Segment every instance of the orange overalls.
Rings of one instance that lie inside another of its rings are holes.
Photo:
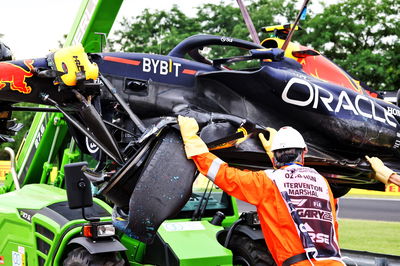
[[[192,157],[199,171],[210,179],[224,191],[238,199],[247,202],[256,206],[263,233],[268,247],[276,263],[280,265],[289,258],[305,252],[298,228],[290,214],[286,203],[277,185],[277,180],[270,177],[266,171],[254,171],[242,170],[231,167],[211,153],[205,153]],[[330,211],[324,211],[311,208],[297,209],[305,224],[314,226],[315,231],[308,229],[310,235],[316,245],[319,254],[325,252],[325,256],[318,260],[312,259],[313,265],[346,265],[341,262],[337,236],[338,228],[333,197],[326,180],[311,168],[297,166],[296,171],[304,169],[312,171],[316,173],[299,175],[303,180],[310,179],[326,184],[326,195],[322,195],[322,187],[311,183],[297,183],[292,180],[287,179],[288,183],[281,182],[279,186],[288,188],[288,193],[293,195],[300,194],[308,195],[305,200],[303,196],[293,196],[293,201],[299,206],[313,203],[315,208],[325,204]],[[318,227],[326,221],[331,228],[329,235],[322,233]],[[292,265],[311,265],[310,261],[304,260]],[[287,173],[283,170],[277,171],[282,174]],[[325,247],[333,249],[326,252]],[[321,194],[326,200],[320,200]],[[328,255],[333,251],[334,256]]]

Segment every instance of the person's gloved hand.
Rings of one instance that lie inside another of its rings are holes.
[[[277,132],[274,128],[267,127],[266,129],[269,133],[270,135],[268,140],[267,141],[263,133],[260,133],[259,136],[260,139],[264,148],[270,159],[272,161],[273,156],[273,152],[271,151],[271,147],[273,139],[275,136]]]
[[[183,141],[185,146],[185,150],[187,158],[189,159],[193,156],[208,152],[209,151],[206,145],[202,140],[197,134],[199,128],[198,124],[194,118],[186,117],[178,115],[178,121]]]
[[[365,156],[365,157],[371,165],[372,168],[375,172],[375,179],[382,182],[382,183],[386,184],[390,183],[388,181],[391,175],[396,173],[394,171],[384,165],[382,161],[379,158],[375,157],[370,158],[369,156]]]

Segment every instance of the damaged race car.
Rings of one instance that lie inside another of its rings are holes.
[[[395,171],[399,171],[400,133],[400,107],[375,97],[348,74],[315,50],[293,43],[281,50],[284,40],[278,37],[266,39],[259,44],[224,36],[196,35],[184,40],[165,55],[114,52],[85,54],[82,47],[64,48],[44,58],[0,62],[0,91],[1,111],[8,119],[13,111],[22,110],[12,105],[21,101],[51,106],[52,108],[31,108],[31,110],[62,113],[71,134],[82,152],[92,155],[97,164],[94,170],[85,169],[84,173],[95,186],[97,194],[111,201],[114,206],[113,216],[115,225],[129,236],[146,243],[152,243],[162,222],[180,212],[185,213],[186,203],[196,201],[199,196],[192,193],[192,186],[197,174],[194,164],[186,158],[177,124],[177,115],[193,116],[200,124],[200,135],[214,153],[228,163],[240,168],[253,169],[265,169],[272,166],[258,138],[260,132],[267,134],[266,127],[279,128],[288,124],[302,132],[309,150],[304,163],[314,168],[327,178],[336,197],[342,197],[351,187],[378,190],[384,190],[384,184],[373,179],[373,172],[364,156],[378,156]],[[215,46],[238,48],[244,52],[235,57],[212,59],[207,58],[204,48]],[[252,60],[256,65],[250,68],[232,69],[231,64]],[[287,26],[275,26],[264,30],[276,32],[278,36],[286,36]],[[16,125],[6,121],[2,124],[3,134],[11,132]],[[188,217],[196,216],[188,212]],[[2,135],[4,141],[10,140]]]

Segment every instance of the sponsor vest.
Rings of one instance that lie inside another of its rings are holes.
[[[328,185],[323,176],[311,168],[292,165],[283,169],[275,170],[265,170],[267,175],[275,184],[280,192],[290,213],[297,230],[305,251],[318,251],[313,257],[316,259],[340,258],[340,250],[337,241],[331,205]]]

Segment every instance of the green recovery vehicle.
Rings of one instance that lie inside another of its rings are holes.
[[[4,265],[125,265],[125,261],[132,265],[152,264],[157,265],[232,265],[232,252],[228,249],[223,247],[226,231],[223,227],[228,227],[237,212],[222,222],[223,218],[222,212],[227,213],[237,210],[234,201],[227,202],[226,195],[216,189],[204,188],[205,183],[204,177],[200,177],[194,188],[194,193],[191,199],[174,219],[169,219],[162,224],[152,244],[146,244],[112,229],[90,229],[88,234],[87,228],[102,228],[106,226],[112,227],[111,220],[111,207],[103,201],[94,198],[93,206],[87,205],[84,215],[79,209],[69,209],[68,200],[65,190],[51,185],[43,184],[31,184],[25,185],[20,189],[0,195],[1,210],[0,219],[1,223],[0,234],[5,237],[1,239],[1,259]],[[241,255],[236,257],[237,263],[248,262],[252,265],[251,252],[263,253],[262,236],[257,225],[250,227],[239,225],[231,239],[230,248],[236,248]],[[82,163],[74,163],[66,166],[66,174],[67,186],[69,176],[68,169],[75,168],[79,172],[82,167]],[[250,236],[256,240],[257,245],[250,249],[245,245],[241,247],[240,241],[251,242]],[[218,211],[212,219],[206,213]],[[72,176],[84,181],[84,177],[76,174]],[[74,198],[78,200],[85,198],[74,194]],[[208,197],[201,197],[200,193],[205,194],[207,190]],[[101,217],[97,221],[92,217]],[[72,187],[66,191],[73,191]],[[199,216],[202,211],[204,217]],[[207,200],[207,207],[204,207]],[[241,235],[237,233],[243,231]]]

